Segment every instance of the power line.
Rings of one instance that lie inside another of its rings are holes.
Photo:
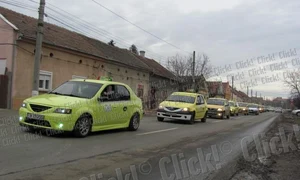
[[[105,6],[94,0],[92,0],[92,1],[100,6],[105,9],[109,11],[120,18],[134,26],[152,36],[164,42],[177,49],[187,53],[190,54],[191,54],[190,52],[183,50],[180,48],[166,41],[150,32],[139,26],[128,20],[122,16],[116,13],[110,9]]]
[[[87,29],[99,35],[100,32],[102,38],[104,36],[106,39],[113,40],[118,43],[122,45],[127,48],[133,44],[131,43],[130,43],[123,39],[117,36],[112,35],[111,33],[103,29],[99,28],[95,28],[95,26],[88,22],[56,6],[50,3],[47,3],[51,6],[55,8],[55,9],[52,8],[47,6],[46,8],[52,11],[69,20],[71,21],[69,22],[75,22],[86,29]],[[142,47],[135,43],[137,46],[142,48],[142,49],[147,51],[150,55],[151,56],[155,57],[161,60],[167,58],[157,53],[155,53],[147,49]],[[34,3],[38,3],[32,0],[28,0]],[[64,12],[65,14],[61,13]]]
[[[1,0],[0,2],[6,4],[17,7],[25,9],[32,11],[36,11],[35,12],[37,11],[35,7],[27,5],[28,4],[18,3],[20,2],[5,1]]]

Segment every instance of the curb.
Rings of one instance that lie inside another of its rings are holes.
[[[239,170],[238,165],[238,161],[243,157],[243,153],[241,151],[241,154],[233,160],[232,161],[227,163],[225,167],[226,168],[223,168],[213,174],[212,174],[209,176],[208,177],[209,180],[216,179],[226,179],[230,180]],[[280,115],[276,117],[272,123],[261,132],[259,133],[266,133],[269,131],[278,124],[281,120],[281,115]],[[254,140],[252,142],[248,144],[248,148],[251,149],[256,148]]]

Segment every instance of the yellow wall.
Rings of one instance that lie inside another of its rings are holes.
[[[93,79],[95,79],[100,76],[106,76],[111,73],[114,81],[122,82],[127,84],[137,93],[137,87],[139,83],[144,85],[144,95],[148,92],[149,76],[149,72],[144,72],[127,67],[112,64],[107,61],[109,60],[97,59],[73,52],[44,46],[43,49],[43,55],[40,66],[40,70],[48,71],[53,73],[52,80],[52,90],[64,82],[72,78],[72,75],[83,76]],[[13,109],[18,109],[23,100],[31,96],[33,76],[34,58],[33,53],[35,46],[26,42],[19,41],[18,45],[16,61],[16,67],[14,84],[13,95]],[[51,52],[54,57],[49,57]],[[82,60],[81,65],[78,61]]]

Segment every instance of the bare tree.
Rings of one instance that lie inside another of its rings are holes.
[[[291,96],[294,97],[300,98],[300,71],[299,69],[297,70],[292,72],[288,71],[286,71],[287,76],[284,80],[284,84],[288,87],[290,88],[291,92]]]
[[[135,54],[139,55],[138,49],[133,43],[129,48],[130,51]]]
[[[193,75],[192,74],[192,57],[190,56],[184,56],[177,54],[175,56],[169,57],[168,62],[167,69],[173,73],[176,77],[189,76]],[[200,54],[196,57],[195,62],[195,77],[203,75],[206,79],[210,75],[212,71],[212,67],[210,64],[209,57],[205,54]]]
[[[192,57],[181,56],[183,55],[175,54],[177,55],[168,58],[168,62],[167,69],[171,72],[178,78],[184,76],[186,76],[190,74],[190,65],[187,63],[189,58],[191,58]]]
[[[109,43],[108,41],[108,45],[113,46],[115,46],[115,43],[112,39]]]

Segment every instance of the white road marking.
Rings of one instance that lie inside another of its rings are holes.
[[[145,133],[137,134],[135,135],[145,135],[157,133],[163,132],[170,131],[178,129],[179,128],[169,128],[171,129],[166,129],[154,131],[149,132]]]
[[[217,121],[212,121],[212,123],[216,123],[224,121],[222,120],[215,120]]]

